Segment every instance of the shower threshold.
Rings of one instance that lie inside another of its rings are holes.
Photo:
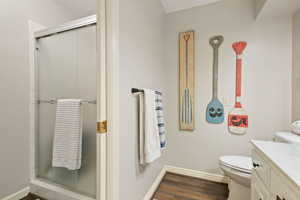
[[[96,199],[91,197],[80,194],[64,188],[63,186],[57,184],[49,183],[48,181],[38,178],[37,179],[31,180],[31,182],[30,191],[35,194],[43,197],[47,199],[55,199],[74,200],[96,200]]]
[[[41,197],[31,193],[30,192],[27,196],[19,200],[48,200],[46,199]]]

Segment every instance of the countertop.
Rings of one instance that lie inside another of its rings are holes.
[[[258,141],[254,140],[250,142],[261,151],[275,166],[293,182],[296,186],[300,188],[300,145],[298,144],[292,144],[280,143],[268,141]]]

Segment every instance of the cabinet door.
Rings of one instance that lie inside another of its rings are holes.
[[[259,177],[261,182],[264,183],[267,188],[270,186],[270,168],[268,164],[257,151],[253,150],[252,152],[253,170],[254,171],[255,171],[257,176]]]
[[[251,195],[251,200],[264,200],[263,197],[263,196],[259,189],[256,185],[254,185],[252,186]]]
[[[271,172],[271,192],[273,195],[272,200],[298,200],[300,199],[298,196],[297,189],[293,189],[293,187],[290,187],[290,186],[287,179],[282,175],[275,170],[272,169]]]
[[[261,180],[258,176],[256,172],[254,171],[253,175],[252,173],[251,190],[251,200],[270,200],[270,196],[268,191],[265,187]]]

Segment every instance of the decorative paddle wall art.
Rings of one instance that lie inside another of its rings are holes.
[[[180,53],[179,58],[180,66],[180,77],[179,75],[180,81],[179,89],[180,99],[180,118],[179,116],[180,122],[180,130],[194,131],[194,107],[195,109],[194,102],[194,90],[195,86],[194,79],[195,64],[194,59],[194,31],[189,31],[185,32],[179,34],[179,49]]]
[[[211,38],[209,42],[213,49],[213,96],[211,102],[208,104],[206,112],[206,118],[207,122],[215,124],[219,124],[224,122],[224,108],[223,104],[219,101],[218,96],[218,56],[219,48],[223,42],[224,40],[223,36],[215,36]]]
[[[233,44],[233,48],[236,54],[236,92],[235,105],[232,111],[229,113],[228,120],[229,131],[234,134],[242,135],[246,133],[248,126],[248,116],[245,111],[242,107],[241,103],[241,99],[242,71],[242,59],[241,57],[245,48],[246,48],[247,44],[246,42],[238,42]]]

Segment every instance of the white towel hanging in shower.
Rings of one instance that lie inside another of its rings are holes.
[[[77,170],[81,168],[82,141],[82,122],[81,99],[62,99],[57,101],[56,119],[55,126],[55,132],[53,146],[53,152],[52,167],[62,167],[66,168],[70,170]]]

